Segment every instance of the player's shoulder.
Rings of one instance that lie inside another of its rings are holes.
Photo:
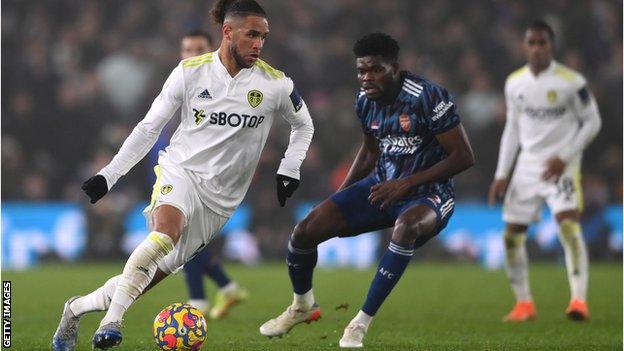
[[[182,60],[180,64],[183,69],[191,69],[205,65],[213,63],[216,52],[210,52],[205,54],[189,58]]]
[[[575,70],[570,68],[565,65],[558,62],[553,62],[553,75],[567,83],[572,85],[576,87],[584,85],[586,82],[584,76],[579,72]]]
[[[403,71],[403,81],[401,89],[407,93],[411,100],[416,101],[420,101],[424,99],[429,100],[434,100],[447,99],[451,98],[450,94],[445,87],[422,76],[407,71]]]
[[[273,67],[265,61],[261,59],[257,59],[254,65],[259,69],[256,71],[270,80],[282,80],[287,78],[285,73]]]
[[[509,74],[506,79],[506,85],[508,86],[512,84],[516,84],[519,83],[530,74],[529,68],[528,65],[525,65],[521,67],[516,69]]]

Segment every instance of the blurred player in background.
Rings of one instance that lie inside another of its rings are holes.
[[[399,69],[398,57],[399,47],[395,40],[383,33],[372,33],[355,42],[354,52],[356,58],[357,76],[362,88],[357,95],[355,110],[363,131],[362,144],[347,176],[338,192],[314,208],[303,221],[296,225],[289,242],[287,260],[289,273],[294,292],[294,301],[281,315],[264,323],[260,328],[261,334],[271,337],[283,335],[297,324],[319,319],[321,311],[314,298],[312,288],[313,271],[317,261],[317,245],[333,237],[345,237],[394,226],[391,243],[382,257],[362,308],[345,329],[339,347],[362,347],[364,337],[374,316],[405,270],[415,250],[440,232],[447,224],[454,210],[454,190],[452,176],[472,166],[474,159],[469,142],[459,119],[454,101],[445,89],[421,77]]]
[[[213,255],[211,246],[207,246],[191,260],[184,265],[185,277],[191,299],[187,302],[202,311],[209,312],[209,316],[214,319],[219,319],[226,315],[230,307],[245,300],[248,296],[248,292],[229,277],[225,271],[219,259],[218,255]],[[180,55],[182,60],[208,53],[212,48],[212,39],[208,33],[202,30],[196,30],[189,33],[182,38],[180,50]],[[210,308],[209,300],[206,297],[203,282],[203,276],[205,273],[219,288],[214,300],[214,306]]]
[[[507,108],[507,120],[501,141],[497,170],[489,191],[489,203],[493,204],[504,195],[503,218],[506,224],[504,235],[507,273],[517,300],[516,305],[503,320],[517,322],[530,320],[536,317],[535,305],[529,288],[528,271],[528,261],[525,246],[526,232],[529,225],[538,219],[543,202],[547,203],[559,226],[559,238],[564,249],[567,272],[571,291],[571,300],[565,313],[573,320],[586,320],[589,316],[586,298],[588,275],[588,256],[580,225],[582,202],[580,175],[582,152],[600,130],[601,122],[597,106],[582,75],[553,60],[554,33],[549,25],[541,21],[535,21],[526,30],[523,45],[528,64],[511,74],[504,85]],[[519,152],[513,176],[511,172],[518,151]]]
[[[277,172],[276,180],[278,201],[282,207],[299,185],[299,170],[313,136],[313,124],[306,106],[289,78],[258,58],[270,30],[264,9],[254,0],[218,0],[211,11],[213,20],[221,26],[223,37],[218,51],[184,60],[174,69],[146,116],[134,129],[110,164],[85,182],[82,188],[94,203],[104,196],[114,184],[145,156],[177,109],[182,107],[182,120],[169,145],[160,155],[152,202],[145,211],[152,231],[130,256],[121,274],[110,279],[101,287],[85,296],[70,298],[65,304],[61,320],[52,340],[52,350],[75,350],[80,317],[90,311],[107,311],[92,339],[92,348],[107,349],[118,345],[122,342],[121,324],[125,312],[140,295],[178,269],[208,244],[241,202],[250,184],[274,117],[281,116],[291,124],[290,142]]]

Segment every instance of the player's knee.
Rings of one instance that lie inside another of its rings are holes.
[[[396,221],[392,237],[392,241],[398,244],[406,246],[412,246],[417,240],[421,239],[430,238],[432,235],[432,229],[430,225],[424,221],[413,221],[403,217],[399,217]]]
[[[181,211],[171,206],[164,206],[164,205],[155,209],[152,218],[153,230],[167,235],[172,239],[174,243],[177,243],[184,227],[184,216]]]
[[[291,238],[291,242],[293,246],[303,249],[308,248],[315,246],[314,241],[309,231],[309,224],[310,220],[307,216],[306,218],[298,223],[295,227],[292,234]]]
[[[508,250],[510,250],[523,246],[526,240],[526,233],[527,227],[523,225],[513,224],[507,224],[503,236],[505,247]]]

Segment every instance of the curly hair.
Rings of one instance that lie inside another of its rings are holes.
[[[376,32],[365,35],[354,44],[353,50],[355,57],[374,56],[381,56],[386,59],[393,61],[397,61],[400,48],[396,40],[387,34],[379,32]]]
[[[217,24],[223,24],[227,15],[243,16],[254,15],[267,18],[266,13],[260,4],[254,0],[217,0],[210,11],[212,21]]]

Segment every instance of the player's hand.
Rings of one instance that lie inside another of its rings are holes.
[[[505,193],[508,186],[508,181],[505,177],[500,179],[496,179],[491,183],[488,194],[488,204],[491,206],[495,205],[498,200],[503,198]]]
[[[108,188],[106,180],[103,176],[98,174],[90,178],[83,183],[81,188],[86,194],[90,199],[90,203],[94,204],[100,199],[108,192]]]
[[[553,157],[549,159],[545,163],[546,168],[542,175],[542,179],[546,181],[552,181],[556,183],[558,181],[566,167],[566,163],[558,157]]]
[[[277,186],[277,198],[279,203],[281,207],[285,207],[286,199],[291,197],[294,192],[298,187],[299,183],[299,180],[283,175],[277,174],[276,180]]]
[[[382,211],[391,203],[405,197],[409,194],[411,187],[405,179],[399,179],[397,180],[391,180],[377,184],[371,187],[371,192],[368,198],[369,202],[373,205],[381,203],[379,207]]]

